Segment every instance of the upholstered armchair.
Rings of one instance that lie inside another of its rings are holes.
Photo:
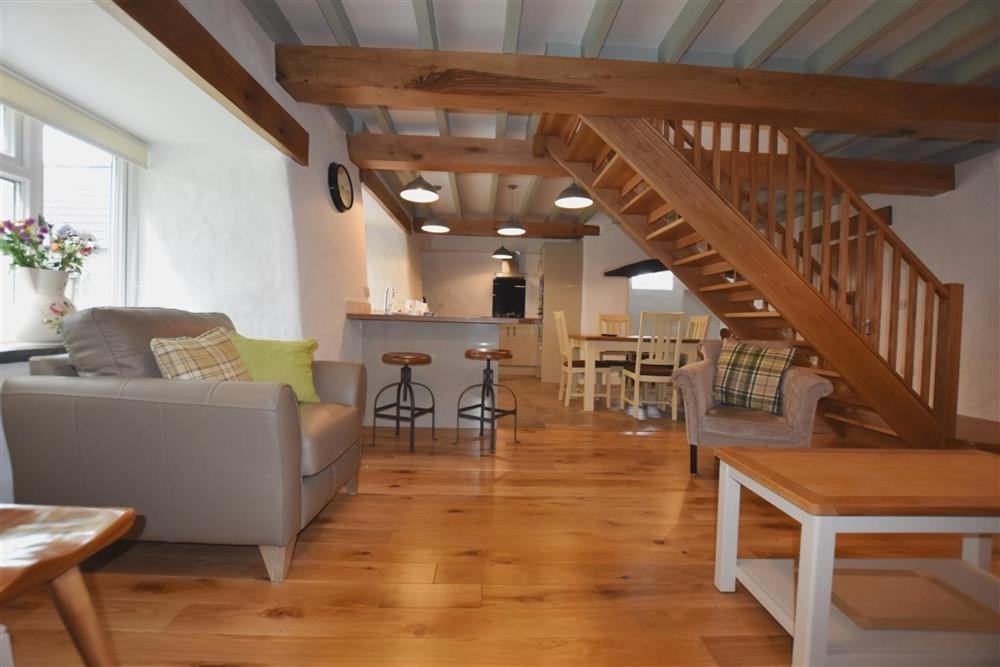
[[[818,401],[832,392],[833,388],[829,381],[803,368],[794,366],[787,371],[782,381],[783,415],[777,415],[764,411],[716,404],[712,398],[712,388],[716,372],[716,365],[721,352],[722,340],[703,342],[704,360],[684,366],[674,372],[674,383],[682,392],[687,433],[690,450],[690,469],[692,474],[697,474],[697,447],[702,446],[755,446],[808,447],[811,439],[815,414]],[[778,341],[744,341],[749,345],[764,347],[786,347],[785,343]]]

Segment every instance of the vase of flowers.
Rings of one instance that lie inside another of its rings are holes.
[[[40,216],[19,221],[4,221],[0,233],[0,251],[11,258],[15,282],[12,333],[18,341],[47,343],[61,341],[62,319],[76,309],[65,293],[70,276],[81,272],[84,260],[97,250],[92,236],[79,233],[66,224],[55,230]]]

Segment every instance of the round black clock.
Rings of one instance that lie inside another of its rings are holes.
[[[352,181],[349,173],[346,167],[342,164],[334,163],[329,164],[328,173],[328,184],[330,191],[332,201],[336,209],[340,212],[344,212],[350,209],[354,202],[354,190]]]

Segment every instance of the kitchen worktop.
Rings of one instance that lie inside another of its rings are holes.
[[[384,321],[427,323],[472,324],[496,324],[500,325],[523,324],[534,324],[540,322],[539,318],[507,318],[485,317],[472,317],[437,315],[433,316],[418,316],[399,313],[387,314],[349,313],[346,318],[353,320]]]

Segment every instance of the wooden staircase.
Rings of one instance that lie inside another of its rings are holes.
[[[822,415],[839,428],[857,427],[919,447],[942,447],[954,436],[963,286],[940,282],[890,228],[883,210],[873,211],[794,129],[712,122],[544,114],[538,129],[548,151],[642,249],[661,261],[741,339],[784,339],[798,347],[797,362],[832,380],[836,391],[820,405]]]

